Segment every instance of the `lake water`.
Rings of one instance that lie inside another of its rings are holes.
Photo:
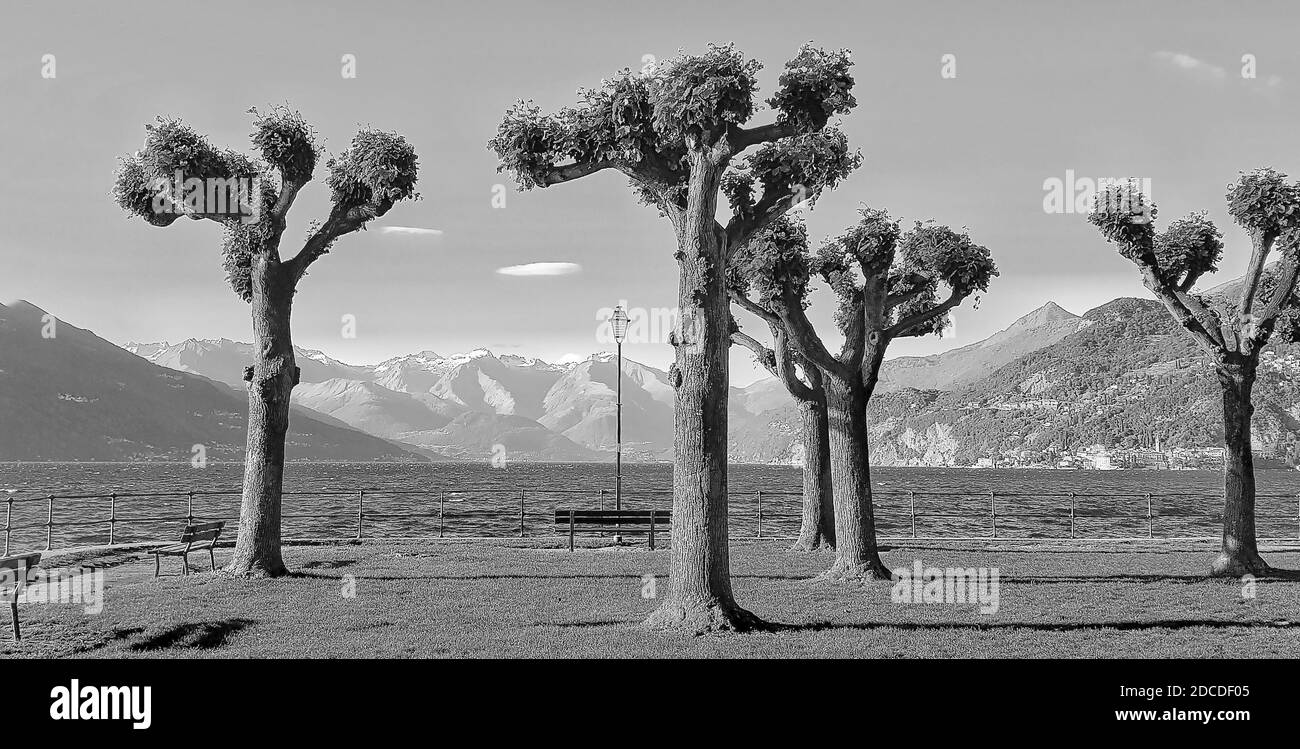
[[[1076,537],[1146,537],[1150,494],[1150,533],[1156,537],[1217,536],[1223,477],[1216,471],[1077,471],[876,467],[872,469],[879,533],[883,536],[912,536],[914,506],[917,537],[972,537],[993,535],[989,492],[997,514],[997,537],[1069,537],[1072,491]],[[615,472],[610,464],[513,464],[497,469],[483,463],[391,464],[362,463],[294,464],[287,466],[284,529],[287,538],[356,536],[359,497],[364,502],[364,536],[520,537],[556,535],[554,510],[613,508]],[[175,538],[189,511],[198,519],[225,519],[232,538],[237,524],[242,464],[230,463],[194,468],[187,463],[0,464],[0,509],[8,513],[10,552],[45,548],[48,495],[54,494],[52,548],[109,541],[110,495],[117,492],[114,541],[121,542]],[[801,470],[788,466],[734,465],[729,472],[732,536],[791,536],[798,531]],[[1259,471],[1259,537],[1297,539],[1297,497],[1300,493],[1300,471]],[[623,507],[635,509],[670,509],[672,468],[665,464],[625,464]]]

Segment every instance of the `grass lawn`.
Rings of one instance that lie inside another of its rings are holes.
[[[517,541],[373,542],[285,547],[285,559],[295,574],[278,580],[247,580],[205,572],[180,577],[178,558],[164,559],[164,577],[154,580],[152,558],[135,549],[47,556],[43,566],[104,565],[106,584],[102,613],[88,614],[76,603],[21,603],[24,640],[13,642],[6,605],[0,615],[0,656],[9,657],[778,657],[1293,657],[1300,653],[1300,581],[1257,581],[1253,598],[1243,597],[1243,583],[1205,578],[1214,547],[1207,543],[1115,543],[1085,548],[1009,542],[888,546],[884,556],[890,568],[910,567],[918,557],[929,567],[998,567],[1001,599],[996,614],[980,614],[978,604],[892,603],[889,583],[858,587],[809,582],[829,564],[829,554],[788,553],[780,541],[735,542],[732,546],[733,584],[740,603],[769,621],[785,625],[773,632],[693,637],[642,630],[639,624],[657,604],[643,595],[645,575],[655,575],[658,595],[666,594],[669,552],[641,547],[564,549],[558,541]],[[1300,569],[1300,547],[1264,547],[1264,556],[1274,567]],[[191,558],[195,570],[207,568],[205,553]],[[218,548],[219,566],[232,552]]]

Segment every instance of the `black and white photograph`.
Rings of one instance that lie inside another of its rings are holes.
[[[678,732],[694,725],[686,705],[743,724],[780,708],[788,717],[996,727],[1002,741],[1073,730],[1131,736],[1286,735],[1300,626],[1300,6],[1290,2],[829,0],[151,2],[5,0],[0,6],[0,681],[12,702],[5,724],[69,736],[192,739],[229,722],[274,722],[264,738],[327,734],[361,714],[390,711],[393,730],[435,714],[455,733],[450,701],[491,689],[490,721],[552,723],[526,740],[639,722]]]

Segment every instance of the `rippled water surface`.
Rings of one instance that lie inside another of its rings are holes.
[[[997,537],[1070,537],[1072,505],[1077,537],[1216,536],[1222,476],[1216,472],[1000,470],[909,468],[873,468],[878,525],[883,536],[956,537],[991,536],[995,531],[990,509],[996,510]],[[484,463],[392,464],[388,463],[291,464],[286,470],[285,537],[348,537],[357,535],[359,503],[365,515],[360,529],[365,536],[535,536],[555,534],[554,510],[614,507],[614,470],[607,464],[512,464],[497,470]],[[108,542],[112,516],[115,542],[167,539],[177,535],[188,512],[198,519],[227,519],[232,537],[238,517],[242,464],[213,464],[198,470],[187,464],[0,464],[0,499],[9,518],[11,552],[45,548],[50,494],[54,494],[51,546]],[[736,536],[790,536],[797,531],[801,473],[793,467],[738,465],[729,470],[731,533]],[[1300,492],[1300,471],[1259,471],[1259,537],[1297,539],[1297,496]],[[668,464],[625,464],[623,502],[627,508],[671,508],[672,469]]]

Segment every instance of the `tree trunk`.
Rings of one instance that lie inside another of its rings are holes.
[[[293,286],[278,260],[261,257],[254,259],[252,274],[252,320],[255,344],[254,365],[245,371],[249,407],[244,482],[239,531],[233,558],[226,570],[236,574],[273,577],[288,573],[281,556],[281,512],[286,433],[288,429],[291,391],[299,379],[291,339],[290,322]]]
[[[804,450],[802,522],[798,540],[790,550],[795,551],[810,551],[835,548],[835,531],[827,407],[824,394],[820,398],[799,402],[802,420],[802,437]]]
[[[720,170],[707,163],[701,149],[694,149],[687,208],[678,228],[679,296],[679,326],[674,339],[676,358],[669,377],[676,388],[670,590],[662,604],[646,621],[646,626],[690,632],[741,631],[763,626],[761,620],[736,604],[732,591],[729,566],[727,488],[727,439],[728,353],[730,345],[730,304],[725,286],[725,238],[715,218]]]
[[[1222,388],[1226,455],[1222,546],[1221,555],[1212,563],[1211,571],[1213,576],[1240,577],[1247,575],[1265,575],[1272,571],[1259,554],[1257,547],[1255,513],[1255,484],[1251,438],[1251,418],[1253,411],[1251,393],[1255,378],[1255,362],[1250,360],[1243,363],[1226,366],[1220,370],[1219,377]]]
[[[869,469],[866,412],[867,399],[864,385],[856,372],[847,379],[825,371],[824,379],[828,408],[828,419],[836,544],[836,558],[832,567],[818,579],[833,581],[856,581],[872,579],[890,580],[892,575],[880,559],[876,541]]]

